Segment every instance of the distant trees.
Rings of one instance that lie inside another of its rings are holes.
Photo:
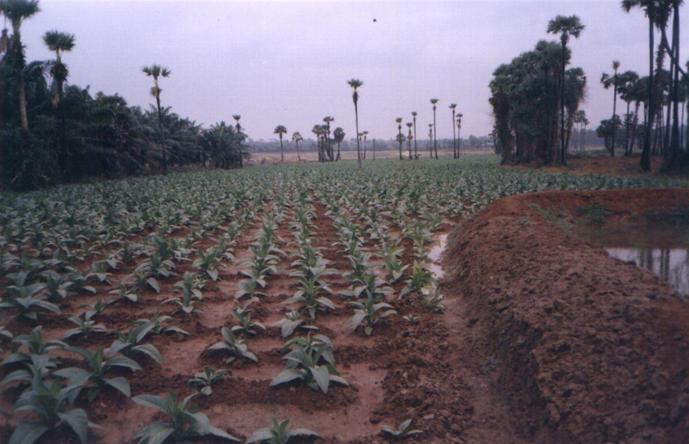
[[[346,135],[344,131],[341,127],[337,127],[333,132],[334,140],[337,145],[337,153],[336,160],[340,161],[341,157],[341,152],[340,150],[341,144],[344,140]]]
[[[0,12],[10,21],[12,28],[12,36],[10,40],[6,56],[8,65],[16,81],[18,105],[21,127],[22,131],[29,132],[29,125],[27,106],[25,70],[26,65],[24,53],[24,46],[21,37],[21,26],[26,19],[31,17],[40,11],[38,4],[38,0],[2,0],[0,3]]]
[[[281,155],[281,162],[284,163],[284,152],[283,139],[283,135],[287,133],[287,131],[286,127],[282,125],[278,125],[274,130],[274,134],[276,134],[279,136]]]
[[[413,125],[414,149],[414,159],[418,159],[417,138],[417,125],[416,127],[417,119],[417,112],[412,110],[411,114],[413,119],[412,121]]]
[[[560,71],[558,80],[559,86],[560,124],[560,140],[561,142],[559,155],[559,159],[562,164],[566,164],[565,111],[565,94],[566,82],[565,77],[567,62],[567,47],[570,37],[578,38],[583,30],[584,26],[576,15],[568,16],[563,16],[559,15],[550,21],[547,29],[547,33],[560,35],[561,47]]]
[[[347,83],[353,90],[352,98],[353,100],[355,112],[355,126],[357,137],[357,162],[360,167],[362,163],[360,141],[358,136],[359,132],[358,111],[358,101],[359,97],[358,90],[363,84],[362,80],[356,79],[350,79]]]
[[[297,153],[297,161],[301,161],[299,145],[303,140],[303,138],[300,132],[294,132],[292,136],[292,140],[295,144],[296,149]],[[338,158],[339,156],[339,146],[338,148]]]
[[[222,121],[211,126],[208,130],[204,131],[201,139],[201,143],[217,168],[227,169],[233,167],[241,166],[241,159],[248,156],[248,151],[246,145],[244,144],[245,136],[233,126]]]
[[[527,162],[538,159],[549,165],[553,161],[558,139],[562,142],[563,137],[558,137],[562,129],[562,119],[558,118],[564,105],[565,129],[564,140],[566,149],[567,122],[573,122],[573,117],[584,95],[586,79],[581,68],[571,68],[565,71],[564,80],[564,94],[561,85],[561,67],[568,64],[571,54],[568,47],[554,42],[540,41],[532,51],[525,52],[507,64],[502,65],[495,70],[493,79],[490,84],[491,94],[490,102],[494,117],[494,132],[497,151],[501,153],[503,162],[508,163]]]
[[[142,70],[146,76],[153,77],[154,84],[150,91],[151,95],[155,98],[156,102],[156,111],[157,109],[159,127],[160,147],[162,154],[162,169],[163,175],[167,175],[167,151],[164,142],[164,131],[162,123],[162,113],[160,95],[161,97],[162,90],[159,85],[159,79],[168,77],[171,73],[169,69],[156,64],[145,66]]]
[[[453,131],[452,148],[453,146],[453,158],[457,158],[458,157],[457,152],[457,139],[455,122],[456,118],[456,109],[457,105],[453,103],[452,102],[449,107],[451,111],[452,118],[451,119],[451,124]]]
[[[436,114],[437,104],[439,100],[437,98],[433,98],[429,100],[432,105],[433,115],[433,146],[435,158],[436,160],[438,159],[437,142],[437,133]]]
[[[616,110],[619,83],[618,72],[620,65],[619,61],[616,60],[612,62],[613,74],[611,75],[603,73],[601,77],[601,82],[605,89],[613,88],[613,113],[610,122],[615,124],[618,120]],[[611,138],[610,153],[613,158],[615,154],[616,128],[613,124]]]
[[[398,133],[396,137],[396,140],[399,146],[399,160],[403,160],[402,151],[402,146],[405,140],[405,138],[403,134],[402,133],[402,120],[404,120],[400,117],[396,117],[395,122],[397,123]]]

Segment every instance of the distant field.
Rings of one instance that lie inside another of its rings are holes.
[[[260,153],[253,153],[249,162],[250,164],[273,163],[279,163],[281,158],[280,153],[271,152],[267,153]],[[374,160],[393,159],[398,159],[399,155],[398,150],[393,150],[387,149],[375,152],[375,159],[372,151],[367,151],[366,161]],[[312,162],[318,160],[318,154],[314,151],[300,153],[301,162]],[[461,155],[479,154],[492,155],[492,150],[462,150]],[[356,160],[357,156],[356,151],[341,151],[341,158],[344,160]],[[285,162],[290,163],[295,163],[299,161],[296,152],[285,152]],[[452,150],[444,150],[438,149],[438,156],[444,158],[452,158]],[[419,150],[419,155],[420,159],[428,159],[429,155],[428,150]],[[403,153],[404,159],[408,159],[408,152],[405,147]]]

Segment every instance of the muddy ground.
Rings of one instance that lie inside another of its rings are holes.
[[[470,330],[465,330],[462,342],[484,350],[489,359],[473,363],[491,376],[491,391],[507,402],[509,410],[518,416],[517,434],[533,442],[686,442],[689,438],[689,304],[675,295],[672,289],[650,272],[609,257],[600,246],[581,240],[576,228],[593,222],[615,226],[653,224],[657,216],[686,214],[689,192],[676,190],[625,190],[598,192],[551,192],[500,199],[451,235],[445,265],[448,276],[446,294],[463,305]]]
[[[441,267],[433,270],[445,276],[442,285],[446,309],[442,314],[429,313],[415,296],[391,300],[399,314],[376,328],[369,339],[346,328],[352,312],[345,308],[349,264],[337,246],[337,233],[323,206],[315,205],[316,246],[338,274],[327,278],[339,309],[318,315],[317,326],[333,340],[338,368],[350,387],[332,387],[326,396],[302,386],[269,387],[270,380],[282,370],[282,341],[277,327],[269,327],[291,308],[283,303],[298,287],[287,275],[296,250],[289,215],[279,226],[279,247],[288,253],[279,264],[280,277],[269,278],[266,297],[253,306],[256,318],[269,326],[267,332],[247,339],[249,349],[258,356],[258,364],[234,362],[228,379],[215,386],[212,396],[195,400],[216,426],[243,438],[269,423],[272,416],[290,419],[293,426],[310,428],[323,435],[322,443],[385,443],[380,431],[382,424],[393,425],[410,418],[423,433],[404,442],[434,443],[611,442],[681,442],[688,435],[689,385],[689,307],[651,273],[608,257],[602,249],[577,237],[576,228],[602,216],[610,224],[649,221],[633,214],[658,214],[689,200],[687,191],[617,191],[596,193],[546,193],[499,200],[469,222],[446,221],[434,237],[436,245],[428,245],[433,257],[443,250],[439,244],[449,232],[448,245]],[[191,337],[158,335],[152,341],[163,354],[162,368],[150,362],[131,378],[132,394],[177,392],[182,396],[192,392],[186,381],[206,365],[222,366],[222,359],[204,354],[206,348],[220,339],[220,327],[231,324],[242,261],[248,258],[250,245],[260,226],[260,216],[239,240],[235,248],[236,261],[226,264],[217,283],[209,283],[204,292],[203,312],[195,318],[174,313],[174,306],[159,303],[172,294],[174,279],[163,281],[160,295],[149,290],[139,305],[114,304],[99,320],[112,331],[125,330],[133,320],[159,312],[173,315],[176,324],[192,333]],[[134,443],[136,433],[154,418],[154,412],[108,390],[89,407],[90,419],[103,427],[92,436],[94,443]],[[58,338],[71,326],[61,314],[42,318],[47,338]],[[107,346],[116,335],[110,333],[72,342],[86,347]],[[64,313],[77,314],[94,298],[81,295],[63,306]],[[42,443],[70,443],[76,441],[64,433],[43,438]],[[2,409],[8,410],[19,393],[11,389],[3,392]],[[411,241],[404,241],[404,263],[413,263]],[[17,323],[9,326],[14,333],[29,332],[31,324]],[[12,427],[7,422],[0,432],[0,442],[7,442]],[[65,363],[79,365],[78,360],[65,356]],[[182,264],[177,271],[181,274],[190,266]],[[398,295],[404,279],[394,286]],[[369,241],[364,248],[371,250],[376,246]],[[109,286],[98,288],[105,295]]]

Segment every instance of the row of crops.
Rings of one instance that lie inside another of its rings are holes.
[[[262,365],[271,355],[252,347],[260,336],[282,340],[280,362],[284,363],[266,380],[265,391],[287,386],[328,395],[330,389],[358,383],[344,377],[336,362],[338,336],[324,334],[333,321],[345,323],[354,337],[374,337],[387,320],[399,316],[397,302],[414,296],[428,313],[443,312],[443,298],[426,256],[439,231],[503,196],[552,189],[595,189],[679,185],[663,180],[559,175],[502,169],[490,159],[477,157],[450,161],[404,163],[376,162],[359,169],[354,164],[257,167],[240,171],[213,171],[72,186],[25,194],[0,195],[1,362],[3,406],[9,413],[7,431],[11,443],[31,443],[47,436],[72,436],[84,443],[93,441],[114,421],[107,415],[99,423],[88,416],[94,403],[130,398],[137,404],[159,412],[131,438],[147,444],[210,435],[233,442],[240,440],[212,422],[205,413],[191,408],[193,397],[215,397],[213,389],[242,368]],[[174,371],[180,363],[170,358],[175,347],[201,363],[182,388],[164,392],[136,392],[142,374],[162,375],[162,370]],[[315,435],[317,431],[290,427],[289,422],[264,418],[268,427],[249,435],[247,442],[285,442],[294,435]],[[408,421],[381,429],[386,436],[397,437],[415,433]],[[194,336],[203,344],[198,351],[193,345]],[[404,315],[406,322],[415,322],[414,315]]]

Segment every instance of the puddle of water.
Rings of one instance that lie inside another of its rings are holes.
[[[434,275],[436,279],[440,280],[444,277],[445,273],[441,264],[442,256],[447,246],[447,234],[441,234],[428,253],[429,262],[427,265],[428,270]]]
[[[586,240],[604,248],[610,256],[626,262],[631,262],[652,272],[667,282],[681,295],[689,296],[689,227],[685,224],[676,224],[671,221],[659,220],[652,223],[609,224],[580,226],[575,230],[576,234]]]
[[[677,248],[642,248],[617,247],[613,248],[605,248],[609,255],[618,259],[628,262],[633,262],[638,266],[648,269],[666,281],[676,290],[681,294],[685,296],[689,296],[689,249]]]

